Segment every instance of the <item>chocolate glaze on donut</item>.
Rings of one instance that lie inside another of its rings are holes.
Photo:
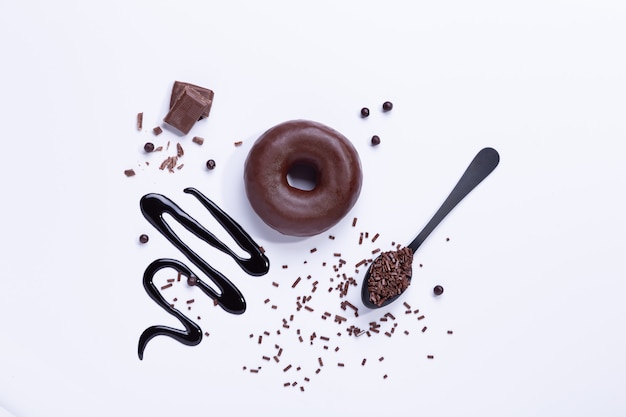
[[[349,212],[359,198],[362,182],[361,163],[356,149],[342,134],[327,126],[316,122],[304,120],[295,120],[285,122],[271,128],[259,137],[253,146],[245,162],[244,175],[245,188],[247,196],[253,209],[265,223],[282,234],[294,236],[312,236],[323,232],[336,224]],[[315,172],[316,179],[314,189],[307,191],[291,186],[288,181],[288,174],[293,167],[298,165],[307,167]]]

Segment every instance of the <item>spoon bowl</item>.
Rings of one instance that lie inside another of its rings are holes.
[[[451,192],[438,210],[424,228],[407,247],[414,253],[432,232],[451,211],[480,183],[495,169],[499,162],[500,157],[497,151],[492,148],[484,148],[478,152],[465,171]],[[380,257],[380,255],[368,268],[362,283],[361,295],[363,304],[367,307],[372,309],[381,308],[393,302],[404,293],[404,290],[388,298],[384,298],[382,302],[374,303],[371,298],[371,292],[368,284],[371,275],[372,267],[376,264]],[[407,276],[409,283],[412,277],[412,271],[410,267],[405,265],[403,271]]]

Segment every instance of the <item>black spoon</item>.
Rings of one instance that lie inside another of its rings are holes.
[[[467,195],[495,169],[499,162],[499,155],[497,151],[491,148],[484,148],[476,155],[454,188],[438,210],[424,228],[408,246],[412,250],[414,254],[430,234],[458,203],[464,199]],[[385,306],[396,300],[401,294],[389,298],[379,305],[373,303],[370,299],[370,293],[368,287],[368,280],[370,276],[371,267],[369,267],[363,280],[361,294],[363,302],[365,306],[373,309]]]

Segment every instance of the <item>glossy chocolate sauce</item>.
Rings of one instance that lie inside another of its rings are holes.
[[[176,247],[220,289],[218,293],[195,274],[183,263],[174,259],[157,259],[146,268],[143,279],[144,287],[151,298],[170,314],[178,318],[185,327],[185,331],[164,326],[153,326],[145,330],[140,337],[138,352],[141,360],[148,341],[159,335],[166,335],[186,345],[197,345],[203,339],[199,326],[169,304],[163,297],[153,282],[153,278],[157,271],[164,268],[171,268],[187,277],[193,276],[197,277],[196,285],[226,311],[233,314],[242,314],[246,308],[245,298],[235,285],[183,242],[164,219],[163,214],[167,213],[198,238],[233,258],[238,265],[249,275],[258,276],[266,274],[269,270],[269,260],[242,227],[210,200],[194,188],[186,188],[184,192],[195,196],[225,229],[240,247],[251,256],[245,259],[234,252],[209,231],[190,216],[171,200],[163,195],[151,193],[141,197],[140,208],[145,218]]]

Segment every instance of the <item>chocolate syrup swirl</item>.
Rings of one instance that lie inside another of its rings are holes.
[[[143,352],[148,341],[158,335],[167,335],[184,344],[193,345],[200,343],[202,335],[198,326],[169,304],[160,294],[153,282],[153,278],[157,271],[167,267],[175,269],[183,275],[198,277],[196,285],[226,311],[233,314],[242,314],[246,308],[246,303],[242,294],[235,285],[183,242],[164,219],[163,214],[167,213],[198,238],[233,258],[238,265],[249,275],[258,276],[266,274],[269,270],[269,260],[243,228],[214,203],[194,188],[186,188],[184,192],[195,196],[225,229],[242,250],[251,255],[245,259],[235,253],[208,230],[185,212],[170,199],[162,195],[153,193],[143,196],[140,201],[140,208],[145,218],[175,246],[219,288],[220,294],[205,283],[184,264],[174,259],[158,259],[147,267],[143,279],[144,287],[152,299],[163,308],[182,322],[187,331],[178,330],[163,326],[153,326],[144,331],[139,340],[139,358],[143,358]]]
[[[145,289],[150,297],[167,312],[177,318],[184,325],[185,330],[176,329],[171,327],[159,325],[152,326],[146,329],[139,338],[138,354],[141,361],[147,344],[153,338],[159,335],[163,335],[171,337],[179,342],[189,346],[194,346],[200,343],[202,339],[202,332],[200,327],[175,308],[168,303],[154,284],[152,279],[158,270],[165,268],[171,268],[179,272],[184,276],[188,277],[193,274],[186,265],[179,261],[174,259],[157,259],[148,266],[144,272],[143,283]]]

